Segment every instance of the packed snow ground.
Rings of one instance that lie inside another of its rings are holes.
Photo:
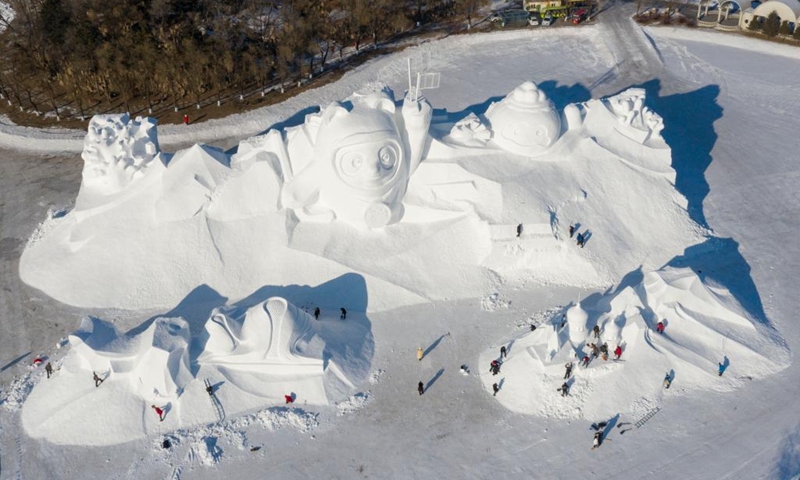
[[[500,474],[537,477],[702,478],[788,478],[798,472],[798,413],[790,407],[796,395],[797,376],[791,368],[764,380],[739,379],[744,385],[732,393],[717,393],[707,378],[708,392],[671,396],[664,401],[662,410],[640,428],[619,436],[612,428],[610,441],[591,454],[589,422],[542,419],[509,412],[484,391],[475,375],[484,374],[478,355],[525,331],[531,322],[541,323],[559,315],[561,306],[577,299],[582,291],[514,283],[485,298],[438,302],[369,315],[376,341],[374,384],[338,408],[322,409],[315,421],[299,419],[287,422],[301,427],[272,433],[260,426],[228,425],[176,436],[176,449],[160,449],[162,437],[130,443],[123,448],[85,450],[57,446],[21,436],[15,415],[3,415],[3,471],[30,477],[174,477],[211,478],[223,475],[353,476],[486,477]],[[790,139],[799,111],[790,94],[797,87],[796,62],[706,43],[658,38],[658,30],[651,30],[666,68],[647,84],[650,105],[666,119],[665,137],[672,148],[678,189],[687,197],[692,218],[713,228],[718,237],[673,259],[674,266],[694,268],[728,288],[753,318],[781,333],[792,351],[800,335],[791,318],[799,306],[792,284],[800,257],[797,246],[784,240],[796,237],[799,228],[786,217],[797,210],[797,168]],[[493,46],[461,50],[451,45],[448,54],[472,61],[452,64],[444,75],[464,76],[453,96],[472,97],[512,77],[496,94],[502,95],[522,81],[557,72],[556,78],[582,85],[560,99],[566,102],[586,100],[589,95],[608,94],[603,68],[584,70],[580,62],[586,46],[566,51],[538,49],[535,63],[520,62],[530,48],[505,32]],[[41,328],[29,322],[42,314],[20,309],[5,317],[10,333],[1,350],[10,363],[5,373],[26,373],[10,388],[19,402],[43,374],[13,360],[25,352],[11,341]],[[766,84],[758,71],[742,69],[741,65],[764,63],[781,72]],[[469,77],[467,65],[486,65],[499,76]],[[420,399],[413,387],[419,379],[426,380],[430,389]],[[28,340],[36,349],[57,356],[46,341]],[[31,221],[18,217],[1,228],[18,228]],[[456,372],[461,363],[469,364],[474,374],[464,377]],[[417,346],[430,350],[421,363],[413,357]],[[119,318],[120,325],[137,326],[141,317]],[[45,198],[42,206],[28,212],[39,216],[52,200]],[[29,184],[16,166],[12,171],[20,183]],[[680,372],[671,388],[680,393]],[[67,334],[75,322],[57,327]],[[42,194],[32,189],[28,202]],[[508,56],[496,57],[499,46]],[[623,416],[619,422],[637,421]]]

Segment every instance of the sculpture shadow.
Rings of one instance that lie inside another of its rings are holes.
[[[726,288],[749,314],[757,321],[772,328],[771,322],[767,319],[760,296],[750,274],[751,268],[739,251],[739,244],[731,238],[710,237],[703,243],[686,248],[683,254],[672,259],[667,265],[680,268],[690,268],[705,282],[710,281]]]
[[[232,315],[243,314],[248,309],[275,296],[282,297],[310,315],[314,305],[320,306],[323,312],[322,319],[326,317],[325,313],[332,310],[336,312],[336,322],[315,322],[319,334],[326,344],[323,356],[326,365],[333,359],[349,378],[361,378],[368,374],[374,352],[374,341],[371,330],[371,323],[365,313],[368,306],[368,295],[365,279],[359,274],[349,273],[314,287],[306,285],[264,286],[242,300],[228,304],[228,299],[206,284],[194,288],[181,302],[168,312],[152,316],[141,324],[129,330],[125,335],[130,337],[143,333],[157,318],[183,317],[189,325],[191,334],[190,361],[192,374],[196,376],[199,370],[197,359],[204,350],[208,341],[205,326],[214,309],[227,304]],[[348,309],[347,321],[337,320],[340,306]]]
[[[227,298],[220,295],[216,290],[205,284],[196,287],[172,309],[165,313],[153,316],[141,324],[124,333],[129,336],[134,336],[142,333],[158,318],[167,318],[180,317],[185,319],[189,325],[192,336],[199,334],[202,330],[210,314],[211,310],[227,303]]]
[[[368,306],[368,294],[364,277],[354,273],[348,273],[314,287],[304,285],[264,286],[245,298],[229,305],[230,314],[235,316],[242,315],[249,309],[275,296],[284,298],[311,316],[318,334],[325,343],[323,358],[326,369],[331,361],[350,379],[363,379],[368,375],[374,354],[374,340],[371,329],[371,323],[365,312]],[[202,331],[195,339],[192,355],[192,368],[197,370],[196,359],[204,350],[209,337]],[[319,305],[321,311],[320,321],[313,320],[313,309]],[[348,312],[346,320],[339,320],[339,310],[343,306]],[[211,315],[209,309],[205,314],[206,319]]]
[[[306,115],[318,113],[320,112],[320,106],[316,105],[307,107],[297,112],[291,116],[279,122],[273,124],[258,134],[258,135],[262,135],[273,129],[280,130],[304,124]]]
[[[347,321],[351,321],[351,313],[367,311],[368,305],[368,298],[366,284],[364,277],[355,273],[348,273],[314,287],[306,285],[266,286],[260,288],[248,297],[236,302],[237,307],[248,308],[273,296],[281,296],[300,308],[312,311],[314,307],[319,307],[322,312],[321,318],[328,317],[327,312],[333,310],[338,320],[340,308],[345,307],[348,312]]]
[[[553,103],[556,109],[560,112],[568,104],[588,101],[592,98],[590,90],[585,86],[578,83],[571,85],[559,85],[557,80],[548,80],[537,84],[538,88],[546,94]]]
[[[779,450],[780,452],[775,465],[770,474],[769,478],[777,480],[783,479],[794,478],[800,470],[800,425],[796,425],[793,432],[788,434],[781,443]]]
[[[591,92],[583,84],[563,85],[559,85],[556,80],[547,80],[537,84],[537,87],[546,94],[548,98],[552,101],[556,109],[560,111],[567,105],[573,103],[584,102],[591,99]],[[502,100],[506,95],[501,96],[493,96],[480,103],[470,105],[459,111],[448,112],[444,109],[434,109],[433,114],[435,120],[440,121],[443,119],[448,122],[456,122],[466,117],[471,113],[480,116],[486,113],[491,104]]]
[[[690,218],[702,226],[709,228],[703,211],[703,202],[709,191],[709,186],[705,178],[705,172],[712,161],[711,152],[718,138],[714,128],[714,122],[722,117],[723,109],[717,102],[720,92],[719,85],[708,85],[690,92],[660,96],[661,83],[658,78],[637,86],[646,90],[647,98],[646,104],[662,117],[665,125],[662,136],[672,150],[672,166],[676,173],[675,187],[688,201],[688,211]]]

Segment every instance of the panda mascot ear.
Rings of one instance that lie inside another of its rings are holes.
[[[328,105],[322,113],[322,120],[323,124],[328,124],[336,118],[346,115],[350,112],[339,102],[333,102],[329,105]]]
[[[362,99],[363,104],[369,108],[378,109],[390,114],[395,114],[395,102],[390,93],[385,90],[381,90],[380,92],[376,92],[368,95]]]

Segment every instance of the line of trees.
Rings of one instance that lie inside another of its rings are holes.
[[[366,45],[375,44],[419,24],[440,20],[458,13],[473,16],[484,0],[57,0],[3,0],[15,10],[15,18],[10,22],[0,17],[0,24],[6,27],[0,38],[0,95],[21,110],[51,111],[58,117],[65,115],[64,106],[69,105],[69,114],[83,118],[95,112],[98,106],[121,102],[126,110],[167,105],[177,107],[216,95],[218,102],[225,95],[284,83],[323,69],[332,56],[341,57],[346,47],[354,47],[356,54]]]
[[[747,28],[753,32],[761,32],[770,37],[774,37],[779,35],[786,38],[790,35],[796,40],[800,40],[800,29],[795,25],[793,29],[789,21],[785,21],[781,22],[779,15],[776,11],[772,11],[766,18],[752,18]]]

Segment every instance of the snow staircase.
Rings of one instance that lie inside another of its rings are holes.
[[[482,263],[485,267],[502,269],[507,268],[512,269],[527,268],[532,258],[556,254],[560,252],[563,245],[555,238],[550,223],[531,223],[522,225],[522,234],[517,237],[517,229],[518,225],[502,224],[489,225],[493,247],[491,252]]]

